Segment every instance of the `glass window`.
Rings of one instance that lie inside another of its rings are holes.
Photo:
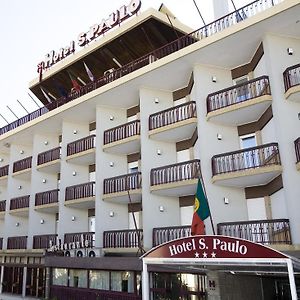
[[[120,291],[124,292],[133,293],[134,291],[134,274],[133,272],[129,272],[123,271],[125,272],[119,271],[121,272],[111,272],[111,290],[116,291]]]
[[[87,287],[87,271],[85,270],[70,269],[70,275],[69,273],[70,279],[70,287],[88,288]]]
[[[109,284],[109,272],[107,271],[90,271],[89,276],[89,285],[91,289],[97,289],[108,290],[110,289]]]
[[[53,269],[52,280],[52,284],[55,285],[67,286],[68,284],[68,274],[67,269],[55,268]]]

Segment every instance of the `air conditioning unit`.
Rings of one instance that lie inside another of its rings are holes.
[[[82,257],[86,256],[86,250],[84,249],[78,249],[77,251],[76,249],[75,256],[78,257]]]
[[[105,76],[112,74],[115,70],[116,69],[112,68],[110,69],[109,69],[105,71],[104,71],[103,75],[104,73],[104,77]]]
[[[103,256],[103,253],[102,248],[91,248],[93,249],[88,249],[87,254],[88,257],[98,257]]]
[[[64,256],[69,257],[75,257],[76,255],[75,250],[65,250],[64,252]]]

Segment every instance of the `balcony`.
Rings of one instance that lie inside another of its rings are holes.
[[[50,248],[50,241],[54,246],[56,243],[57,234],[49,234],[45,235],[37,235],[33,236],[33,249],[46,249]]]
[[[286,99],[291,101],[300,102],[300,64],[298,64],[288,68],[284,71],[283,76],[285,88],[285,97]]]
[[[266,75],[258,78],[251,80],[246,83],[239,84],[208,95],[207,100],[207,119],[220,124],[231,126],[236,126],[257,121],[270,105],[272,100],[269,79]]]
[[[219,235],[223,235],[232,237],[245,239],[253,242],[262,244],[267,245],[291,245],[292,243],[289,223],[289,219],[275,219],[271,220],[267,220],[245,221],[240,222],[220,223],[217,226],[217,232]]]
[[[278,146],[277,142],[236,151],[213,156],[212,161],[212,182],[223,186],[242,187],[242,188],[247,187],[267,184],[280,174],[281,174],[282,170]]]
[[[10,212],[8,212],[12,215],[24,217],[28,217],[29,211],[29,205],[30,195],[25,195],[27,196],[24,196],[13,198],[10,200]]]
[[[177,197],[190,195],[194,195],[196,191],[197,182],[200,175],[200,160],[190,160],[192,161],[183,162],[175,164],[157,168],[151,170],[150,175],[150,191],[156,194],[164,196],[170,196]]]
[[[110,153],[115,154],[122,155],[126,155],[139,152],[140,150],[140,120],[135,120],[125,124],[115,127],[105,131],[104,132],[103,150]]]
[[[65,233],[64,236],[64,243],[74,243],[78,242],[81,243],[87,241],[86,243],[88,243],[90,248],[95,246],[95,232],[82,232],[80,233]]]
[[[300,170],[300,137],[294,141],[295,148],[296,158],[296,167],[299,172]]]
[[[52,174],[56,174],[60,172],[60,163],[61,151],[61,147],[57,147],[57,148],[52,149],[38,154],[37,163],[37,170],[48,173]]]
[[[187,237],[191,235],[191,226],[174,226],[172,227],[153,228],[153,247],[155,247],[167,242],[177,239]]]
[[[59,189],[55,189],[53,190],[47,191],[39,193],[36,193],[35,198],[35,210],[40,212],[47,213],[57,213],[59,209],[58,201],[59,199]]]
[[[143,246],[143,230],[139,229],[138,230],[132,229],[134,230],[124,230],[104,231],[103,234],[103,247],[105,250],[105,252],[137,252],[138,249]]]
[[[66,206],[83,209],[88,209],[95,208],[95,186],[96,188],[95,182],[87,182],[89,183],[85,183],[67,187],[66,189],[65,196],[65,206]]]
[[[70,143],[67,146],[67,156],[66,160],[69,162],[76,164],[83,165],[90,165],[95,164],[95,147],[96,137],[95,135],[92,135],[85,137]]]
[[[19,236],[15,237],[8,237],[7,240],[7,249],[10,250],[16,250],[27,249],[27,236]]]
[[[125,204],[141,202],[142,196],[142,192],[141,190],[142,186],[141,179],[142,181],[141,172],[137,172],[135,173],[127,174],[115,177],[109,178],[104,180],[103,184],[104,190],[103,200],[107,201],[111,201],[116,203]]]
[[[170,142],[176,142],[184,140],[191,138],[197,126],[196,102],[192,101],[155,113],[149,116],[149,136],[154,139],[159,140]]]
[[[0,186],[6,186],[7,184],[8,173],[9,169],[9,165],[7,165],[0,168]]]
[[[5,216],[6,206],[6,200],[2,200],[1,202],[0,200],[0,221],[2,218],[3,220]]]
[[[32,158],[32,156],[31,156],[24,159],[14,162],[13,167],[13,174],[11,174],[15,177],[17,177],[24,180],[30,180],[31,176]]]

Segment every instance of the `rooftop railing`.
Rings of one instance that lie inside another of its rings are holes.
[[[95,239],[95,232],[81,232],[79,233],[65,233],[64,236],[64,243],[74,243],[78,242],[81,243],[87,241],[88,241],[89,247],[94,247]]]
[[[14,237],[8,237],[7,240],[7,249],[27,249],[27,236],[18,236]]]
[[[140,122],[139,120],[135,120],[110,129],[104,131],[104,145],[111,143],[128,138],[129,137],[137,135],[140,135]]]
[[[134,172],[136,173],[127,174],[110,178],[104,179],[103,186],[104,184],[104,194],[108,194],[127,191],[141,188],[141,172]]]
[[[207,113],[226,107],[243,102],[265,95],[270,95],[271,93],[270,87],[269,80],[268,76],[263,76],[258,78],[257,78],[244,83],[227,88],[208,95],[207,100]]]
[[[9,167],[9,165],[7,165],[0,168],[0,177],[3,177],[8,175]]]
[[[177,182],[187,180],[195,179],[199,178],[200,174],[200,160],[190,160],[192,161],[183,162],[152,169],[150,173],[150,182],[151,186],[157,185]]]
[[[247,221],[241,222],[219,223],[217,226],[217,231],[219,235],[231,236],[232,237],[245,239],[254,242],[262,244],[292,244],[291,237],[290,228],[288,219],[274,219],[272,220],[267,220]]]
[[[29,207],[29,203],[30,195],[25,195],[27,196],[24,196],[13,198],[10,200],[10,210],[20,209],[23,208],[27,208]]]
[[[27,169],[30,169],[32,166],[32,156],[25,158],[21,160],[14,162],[13,167],[13,173]]]
[[[180,50],[202,39],[206,38],[224,30],[246,19],[256,15],[285,0],[257,0],[232,12],[225,16],[208,24],[203,27],[167,44],[162,47],[151,52],[134,61],[127,64],[109,74],[102,77],[81,87],[79,92],[71,92],[65,97],[60,98],[53,102],[48,104],[29,114],[5,126],[0,129],[0,135],[1,135],[39,117],[40,116],[54,109],[63,105],[68,102],[78,98],[96,89],[135,71],[155,61]]]
[[[294,86],[300,85],[300,64],[299,64],[289,67],[284,71],[283,76],[284,80],[285,90],[286,91],[290,88]]]
[[[2,200],[1,202],[0,200],[0,212],[6,211],[6,200]]]
[[[221,154],[213,156],[212,159],[212,170],[213,176],[215,175],[233,172],[256,168],[271,165],[279,165],[281,164],[278,145],[277,143],[272,143],[259,146]]]
[[[172,124],[174,124],[181,121],[196,117],[196,102],[192,101],[179,105],[153,114],[152,113],[149,117],[149,130],[151,130]]]
[[[95,182],[87,182],[89,183],[85,183],[72,186],[66,187],[65,199],[66,201],[84,198],[93,197],[95,196],[95,186],[96,188]]]
[[[295,149],[296,157],[296,161],[297,163],[300,162],[300,137],[294,141]]]
[[[53,245],[57,244],[56,243],[57,234],[48,234],[46,235],[37,235],[33,236],[33,249],[47,249],[51,247],[50,243]]]
[[[180,238],[187,237],[191,235],[191,226],[172,226],[174,227],[169,227],[153,228],[153,247],[155,247],[169,241]]]
[[[36,192],[35,199],[35,206],[45,205],[53,203],[57,203],[58,201],[58,199],[59,189],[56,189],[48,191],[37,193]]]
[[[86,151],[95,147],[95,143],[96,137],[95,135],[92,135],[85,137],[70,143],[67,146],[67,156],[73,155],[81,152]]]
[[[37,163],[37,165],[41,165],[55,160],[60,159],[61,147],[57,147],[57,148],[52,149],[38,154]]]
[[[140,229],[136,230],[120,230],[108,231],[104,231],[103,236],[103,247],[106,248],[137,248],[142,246],[143,238],[143,231]]]

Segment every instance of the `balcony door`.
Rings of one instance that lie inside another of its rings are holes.
[[[247,151],[247,149],[252,148],[257,146],[257,142],[255,134],[247,134],[249,135],[240,136],[240,145],[241,149],[246,150],[241,153],[239,160],[239,165],[240,163],[239,170],[252,168],[260,166],[260,159],[258,151],[254,149],[251,149]]]

